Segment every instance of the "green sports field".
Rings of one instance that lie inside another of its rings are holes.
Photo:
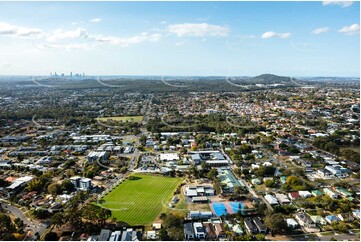
[[[152,223],[160,213],[165,204],[167,205],[171,199],[175,190],[181,182],[181,179],[177,178],[171,178],[153,175],[133,174],[129,178],[119,185],[106,195],[103,198],[104,202],[101,203],[102,206],[111,210],[113,215],[117,220],[126,222],[130,225],[148,225]]]
[[[133,122],[138,123],[142,121],[143,120],[143,116],[124,116],[120,117],[100,117],[96,119],[100,120],[98,121],[105,122],[109,120],[116,121],[128,122],[126,121],[131,122]]]

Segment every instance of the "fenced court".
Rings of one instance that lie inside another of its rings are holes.
[[[234,214],[238,212],[240,210],[244,209],[244,207],[242,203],[240,202],[223,202],[221,203],[211,203],[210,206],[212,213],[216,215],[216,216],[220,216],[228,214]]]

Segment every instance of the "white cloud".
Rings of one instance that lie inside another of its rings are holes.
[[[178,42],[174,44],[177,46],[180,46],[185,44],[185,42],[183,41],[182,42]]]
[[[21,65],[10,63],[0,63],[0,69],[10,69],[23,67]]]
[[[314,34],[319,34],[328,32],[330,29],[329,27],[322,27],[314,29],[311,33]]]
[[[41,29],[35,28],[22,27],[14,25],[8,24],[9,23],[0,22],[0,35],[7,35],[15,37],[33,37],[40,36],[43,32]]]
[[[244,35],[240,36],[240,39],[253,39],[257,37],[256,35]]]
[[[107,43],[115,45],[120,45],[118,46],[125,47],[134,44],[136,44],[144,42],[156,42],[160,40],[161,36],[160,34],[150,34],[146,32],[144,32],[139,35],[137,35],[130,37],[118,37],[112,36],[92,35],[88,37],[92,39],[95,41],[101,43]]]
[[[338,5],[342,7],[343,8],[349,7],[354,3],[351,1],[324,1],[321,3],[325,6],[330,5]]]
[[[83,43],[65,44],[58,44],[47,43],[43,44],[39,44],[35,45],[35,47],[41,50],[82,50],[89,49],[95,46],[94,44]]]
[[[212,25],[205,23],[198,24],[192,23],[185,23],[183,24],[177,24],[169,25],[167,30],[171,33],[175,34],[180,37],[185,36],[195,36],[199,37],[208,36],[227,36],[230,30],[226,27],[218,25]]]
[[[359,24],[353,24],[349,26],[345,26],[339,30],[338,31],[338,32],[347,34],[348,35],[358,34],[360,32],[360,28]]]
[[[94,18],[90,20],[90,21],[94,23],[100,22],[103,20],[100,18]]]
[[[84,24],[84,21],[80,21],[78,22],[73,22],[70,24],[74,25],[77,25]]]
[[[40,29],[34,28],[29,28],[21,27],[1,22],[0,23],[0,36],[5,35],[13,37],[37,37],[38,41],[32,44],[37,48],[43,50],[58,50],[63,49],[67,50],[82,49],[89,49],[104,44],[117,45],[122,47],[126,47],[135,44],[146,42],[156,42],[160,40],[162,36],[161,34],[154,31],[151,33],[144,32],[130,37],[106,36],[99,34],[91,34],[84,28],[79,27],[72,30],[65,30],[59,29],[52,31],[44,32]]]
[[[159,23],[163,24],[167,24],[167,21],[162,21]]]
[[[88,33],[86,29],[82,28],[76,28],[78,29],[67,31],[60,30],[56,30],[51,34],[47,37],[47,41],[51,42],[55,42],[61,40],[68,40],[75,39],[86,38],[88,37]]]
[[[261,38],[265,38],[266,39],[275,37],[282,38],[289,38],[291,35],[291,33],[279,33],[271,31],[267,32],[266,32],[262,34]]]

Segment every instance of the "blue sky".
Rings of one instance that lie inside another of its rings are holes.
[[[0,2],[0,75],[46,75],[51,72],[64,73],[85,73],[91,75],[255,75],[266,73],[293,76],[359,76],[360,70],[360,7],[359,2],[216,2],[37,2],[19,3]]]

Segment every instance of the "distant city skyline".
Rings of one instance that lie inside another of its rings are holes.
[[[89,75],[131,75],[216,76],[254,76],[265,73],[287,76],[339,76],[358,77],[360,73],[360,2],[318,2],[0,2],[0,75],[48,75],[55,72],[59,74],[82,73]]]

